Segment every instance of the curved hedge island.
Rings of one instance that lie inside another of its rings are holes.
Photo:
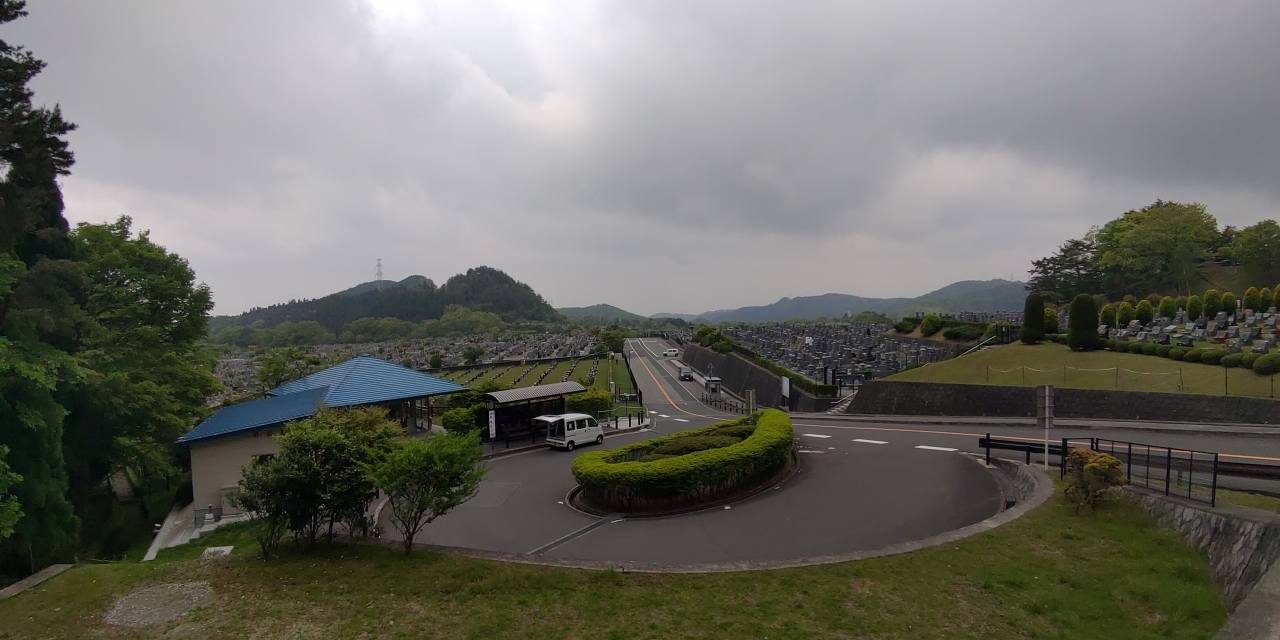
[[[777,477],[794,465],[796,458],[793,433],[789,416],[779,410],[767,409],[750,416],[632,444],[618,449],[583,453],[573,462],[572,471],[580,486],[577,498],[588,509],[608,512],[649,513],[685,510],[744,494]]]

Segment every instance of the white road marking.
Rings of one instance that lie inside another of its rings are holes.
[[[666,419],[666,418],[670,418],[670,416],[666,414],[658,414],[658,417]]]
[[[659,412],[652,410],[651,410],[647,413],[652,414],[656,414]]]
[[[803,435],[808,437],[823,438],[829,438],[833,436],[828,435],[808,433],[805,433],[801,435]]]
[[[673,419],[678,422],[684,422],[686,423],[690,421],[687,419],[677,418]]]
[[[825,451],[817,450],[803,450],[803,449],[798,452],[803,453],[810,453],[821,454],[825,453]]]
[[[854,439],[851,441],[855,442],[867,444],[882,445],[887,444],[887,441],[874,440],[868,439]]]
[[[914,448],[918,449],[935,451],[952,452],[958,451],[954,448],[939,447],[922,445],[919,445]]]
[[[830,446],[829,445],[828,450],[834,450],[837,448]]]

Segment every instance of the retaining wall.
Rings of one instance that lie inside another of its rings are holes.
[[[1280,515],[1267,512],[1224,505],[1215,507],[1126,487],[1123,494],[1153,515],[1160,525],[1178,532],[1184,540],[1208,558],[1213,578],[1220,588],[1223,600],[1232,616],[1215,637],[1234,640],[1280,637],[1280,567],[1275,561],[1280,557]]]
[[[1224,423],[1280,424],[1280,401],[1266,399],[1208,395],[1055,388],[1055,416],[1061,418],[1075,418]],[[882,380],[865,383],[845,412],[852,414],[1027,417],[1035,417],[1034,387],[887,381]]]
[[[781,377],[735,354],[722,354],[692,342],[682,345],[682,361],[705,375],[708,371],[721,378],[723,387],[742,397],[746,389],[755,389],[758,406],[781,407]],[[835,400],[828,398],[818,398],[792,384],[790,388],[790,411],[818,412],[827,410]]]

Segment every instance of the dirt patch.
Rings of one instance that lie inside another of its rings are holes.
[[[197,607],[209,604],[213,598],[213,591],[207,582],[189,582],[158,585],[133,591],[118,599],[112,608],[104,616],[104,622],[111,625],[130,627],[139,627],[169,622],[177,619]]]

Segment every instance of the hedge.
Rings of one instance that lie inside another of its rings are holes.
[[[1200,348],[1193,348],[1184,353],[1183,361],[1195,363],[1201,362],[1201,358],[1205,350]]]
[[[1253,364],[1253,370],[1256,374],[1263,375],[1270,375],[1280,372],[1280,353],[1271,353],[1273,354],[1262,355],[1256,358]]]
[[[1169,358],[1180,361],[1183,360],[1186,352],[1183,348],[1175,347],[1170,350],[1169,354]]]
[[[1228,354],[1223,350],[1212,349],[1206,350],[1201,354],[1200,362],[1206,364],[1215,365],[1220,364],[1222,359]]]
[[[584,452],[574,460],[571,469],[581,488],[581,495],[590,505],[622,512],[657,511],[706,503],[742,490],[773,475],[794,459],[794,438],[789,415],[774,409],[767,409],[752,416],[636,443],[612,450]],[[735,444],[646,461],[638,460],[677,440],[742,432],[737,427],[748,424],[755,421],[755,427],[749,436]]]
[[[1221,365],[1228,368],[1236,368],[1241,366],[1243,353],[1234,353],[1223,356],[1220,362]]]
[[[961,325],[947,328],[943,331],[944,338],[952,340],[966,340],[964,341],[974,340],[984,335],[984,330],[980,327],[968,325]]]

